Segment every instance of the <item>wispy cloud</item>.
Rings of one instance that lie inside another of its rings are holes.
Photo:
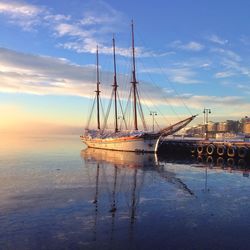
[[[186,68],[199,69],[203,69],[207,70],[207,69],[211,68],[212,64],[212,60],[211,59],[203,58],[191,58],[187,60],[178,61],[174,62],[173,65],[180,68]]]
[[[8,49],[0,48],[0,92],[33,94],[38,95],[65,95],[80,96],[88,98],[92,98],[94,93],[96,77],[96,70],[93,65],[85,66],[76,65],[65,59],[61,58],[56,58],[45,56],[40,56],[27,54],[14,51]],[[102,71],[101,78],[102,89],[104,90],[102,93],[102,97],[109,98],[111,91],[110,86],[113,80],[113,72]],[[157,92],[152,85],[145,83],[143,85],[143,91],[148,92],[157,100]],[[118,74],[118,83],[127,83],[129,86],[130,78],[126,75]],[[121,96],[125,96],[126,94],[122,88],[120,89]]]
[[[227,78],[235,75],[235,73],[231,71],[220,71],[222,72],[218,72],[215,74],[215,78]]]
[[[239,117],[241,116],[240,112],[246,113],[250,105],[247,99],[241,96],[226,96],[220,95],[222,96],[210,95],[212,96],[206,95],[201,95],[185,94],[187,95],[182,95],[182,99],[188,104],[189,108],[194,108],[192,109],[200,110],[204,107],[210,106],[208,107],[212,109],[212,116],[233,116]],[[233,106],[232,108],[232,104],[233,102]],[[231,107],[230,109],[227,107]]]
[[[196,79],[197,73],[192,70],[188,68],[178,68],[174,69],[170,69],[166,70],[166,74],[170,76],[169,77],[170,81],[171,81],[182,84],[193,84],[200,83],[201,81]]]
[[[13,16],[11,17],[28,16],[33,17],[40,13],[40,9],[33,5],[20,3],[20,2],[2,1],[0,3],[0,12],[3,13],[10,14]]]
[[[49,21],[58,22],[65,21],[69,21],[71,20],[71,16],[69,15],[55,14],[56,15],[50,14],[48,14],[44,16],[44,19]]]
[[[250,37],[248,37],[244,35],[243,34],[240,38],[240,40],[244,45],[249,46],[250,44]]]
[[[82,18],[79,23],[85,27],[95,27],[96,25],[100,25],[104,28],[101,30],[111,30],[115,31],[117,28],[119,29],[120,24],[124,19],[125,18],[122,12],[119,11],[115,9],[110,5],[106,3],[103,1],[97,1],[93,2],[90,2],[89,6],[87,6]],[[113,25],[112,29],[110,29],[110,25]]]
[[[211,51],[215,53],[219,54],[226,57],[238,62],[242,60],[240,55],[239,55],[235,52],[231,50],[219,48],[212,48]]]
[[[118,32],[122,29],[123,23],[127,23],[124,20],[126,19],[124,15],[106,3],[102,1],[98,1],[87,6],[83,13],[81,18],[74,20],[70,20],[70,22],[59,22],[53,26],[53,31],[55,35],[59,38],[64,38],[63,42],[59,42],[58,45],[66,49],[75,51],[78,53],[95,53],[97,43],[99,48],[99,52],[105,54],[112,54],[111,40],[112,34]],[[117,46],[116,51],[118,55],[126,56],[130,56],[131,52],[130,53],[129,48],[125,48]],[[146,54],[147,52],[141,49],[136,49],[139,51],[136,53]],[[110,43],[106,44],[108,40]]]
[[[246,66],[242,66],[239,62],[236,62],[232,60],[228,59],[223,59],[221,63],[226,69],[230,69],[233,70],[239,74],[241,74],[245,76],[250,77],[250,68]]]
[[[242,90],[247,94],[249,95],[250,93],[250,86],[249,85],[239,84],[238,83],[237,88],[238,88]]]
[[[89,96],[91,91],[91,85],[93,81],[93,67],[82,67],[75,65],[64,59],[40,56],[26,54],[5,49],[0,49],[0,53],[1,57],[0,62],[0,79],[1,83],[0,90],[1,92],[20,93],[26,93],[42,95],[47,94],[64,95]]]
[[[41,27],[46,27],[51,34],[57,39],[57,46],[80,53],[95,53],[97,44],[98,44],[100,53],[108,54],[112,54],[111,40],[112,34],[117,32],[118,33],[125,29],[123,25],[128,22],[122,12],[118,11],[108,4],[102,1],[89,2],[89,4],[85,6],[82,16],[76,19],[69,15],[64,15],[60,13],[53,13],[53,10],[47,8],[42,6],[37,6],[23,2],[7,1],[0,1],[0,14],[5,15],[5,17],[11,24],[20,26],[27,31],[32,31]],[[136,54],[140,57],[165,56],[172,52],[157,53],[143,47],[136,47]],[[126,57],[131,56],[131,52],[129,46],[127,47],[117,46],[116,50],[117,54]],[[190,44],[191,48],[197,46],[196,44]]]
[[[195,84],[203,82],[197,78],[197,74],[193,69],[186,67],[177,67],[175,68],[152,68],[144,69],[139,72],[144,73],[150,73],[163,74],[167,77],[169,81],[182,84]]]
[[[5,49],[0,49],[0,92],[33,94],[40,95],[64,95],[80,96],[88,98],[92,98],[94,93],[95,85],[95,68],[92,66],[84,67],[70,63],[68,60],[61,58],[56,58],[26,54]],[[174,107],[183,107],[183,103],[187,103],[189,107],[198,110],[209,103],[211,108],[219,110],[221,114],[229,113],[233,110],[228,110],[228,106],[234,103],[235,110],[239,109],[245,112],[249,106],[248,101],[242,97],[238,96],[209,96],[189,94],[178,96],[171,90],[157,89],[152,85],[145,82],[140,82],[141,92],[146,94],[142,101],[149,106],[158,104],[165,105],[170,105]],[[191,78],[195,75],[187,69],[171,69],[167,72],[174,75],[171,76],[176,82],[187,83],[195,82]],[[102,75],[102,88],[102,98],[110,98],[110,83],[114,75],[109,72],[103,72]],[[123,75],[119,75],[118,80],[120,84],[125,80],[129,81],[128,77]],[[120,86],[120,96],[127,96]],[[238,88],[244,88],[244,86],[238,86]],[[163,91],[165,94],[163,99]],[[168,101],[166,104],[166,96]],[[184,102],[180,102],[181,98]]]
[[[0,92],[7,93],[21,93],[37,95],[46,95],[77,96],[88,98],[93,98],[96,78],[95,75],[95,67],[92,65],[83,67],[78,65],[74,65],[68,60],[61,58],[56,58],[26,54],[2,48],[0,51]],[[175,96],[172,90],[160,88],[162,87],[155,88],[155,86],[144,81],[145,82],[140,82],[140,89],[141,93],[144,93],[141,98],[143,103],[149,106],[158,104],[165,105],[172,103],[173,106],[179,106],[184,104],[180,102],[180,98]],[[101,76],[102,98],[110,98],[111,90],[110,84],[113,79],[113,72],[102,72]],[[129,86],[130,78],[126,75],[119,74],[118,78],[120,97],[126,98],[128,95],[128,89],[122,88],[123,84]],[[182,70],[182,73],[174,72],[173,77],[176,73],[179,77],[174,80],[187,82],[188,73]],[[164,99],[168,96],[168,104]]]
[[[200,51],[204,49],[204,45],[201,44],[197,42],[193,41],[191,41],[187,43],[183,43],[179,40],[177,40],[173,42],[169,45],[173,48],[189,51]]]
[[[12,1],[0,1],[0,14],[5,15],[5,16],[9,21],[9,22],[18,26],[20,26],[25,30],[31,30],[37,25],[40,23],[40,16],[41,16],[46,13],[46,9],[43,7],[30,4],[22,2]]]
[[[242,57],[237,53],[231,50],[220,48],[212,48],[210,51],[215,54],[218,60],[217,62],[220,68],[218,72],[214,74],[215,79],[216,78],[228,78],[232,76],[240,76],[250,77],[250,67],[249,67],[247,62],[244,62]]]
[[[80,27],[77,25],[66,23],[58,23],[54,28],[54,30],[57,36],[60,37],[66,36],[75,37],[79,39],[82,39],[90,37],[94,32],[90,30],[85,30]]]
[[[228,43],[228,40],[220,38],[220,37],[214,34],[212,34],[206,38],[208,39],[208,40],[212,42],[220,45],[224,45]]]

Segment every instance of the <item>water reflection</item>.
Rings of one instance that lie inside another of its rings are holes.
[[[93,202],[94,206],[94,241],[98,240],[97,230],[98,224],[101,227],[100,223],[104,217],[110,217],[111,230],[110,231],[110,241],[113,242],[115,237],[116,232],[115,225],[127,220],[128,238],[131,245],[134,239],[134,233],[136,226],[138,216],[140,217],[140,210],[139,206],[145,198],[141,199],[141,190],[143,190],[145,185],[153,182],[158,178],[162,181],[173,185],[174,189],[179,190],[184,194],[190,196],[194,196],[194,192],[180,178],[176,176],[176,173],[165,168],[165,164],[162,164],[158,159],[157,155],[153,154],[140,154],[132,152],[117,152],[105,150],[88,148],[88,149],[80,151],[84,166],[89,172],[90,183],[95,183]],[[103,207],[108,207],[110,208],[103,212]],[[102,211],[101,216],[99,213],[100,209]],[[106,188],[107,192],[99,192],[105,190]]]
[[[222,170],[227,171],[231,173],[236,172],[243,173],[241,174],[245,177],[249,177],[250,167],[250,163],[246,160],[244,159],[216,157],[208,156],[198,156],[197,158],[193,157],[194,158],[190,158],[190,164],[192,164],[192,166],[199,167],[207,167],[219,170],[219,169]]]
[[[93,204],[95,204],[94,231],[94,240],[97,241],[97,226],[98,224],[97,219],[102,220],[103,217],[111,215],[111,219],[110,241],[112,246],[115,236],[116,216],[117,212],[124,219],[128,218],[128,222],[127,226],[128,230],[128,239],[130,243],[133,241],[134,235],[134,225],[136,221],[136,215],[137,207],[139,203],[140,195],[139,193],[143,185],[144,174],[140,172],[139,176],[140,180],[138,180],[138,170],[144,168],[153,168],[156,166],[157,162],[154,155],[146,154],[148,155],[137,154],[129,152],[116,152],[89,148],[80,152],[85,168],[90,169],[90,170],[96,167],[95,184],[96,184]],[[101,206],[106,206],[106,202],[110,208],[104,212],[101,217],[98,213]],[[102,189],[108,186],[108,193],[103,192],[99,192],[99,188],[100,182],[102,185]]]
[[[81,156],[85,163],[85,164],[96,162],[103,163],[108,163],[117,165],[119,167],[140,168],[144,168],[156,166],[158,163],[157,159],[157,155],[153,154],[143,154],[131,152],[114,151],[108,150],[104,150],[91,148],[87,148],[87,149],[81,151]]]
[[[158,230],[150,229],[157,225],[153,221],[158,221],[157,228],[163,229],[176,238],[171,239],[167,236],[168,242],[183,249],[186,245],[180,241],[188,239],[184,235],[186,230],[201,230],[203,240],[216,235],[212,231],[214,223],[221,230],[225,230],[226,221],[224,216],[229,216],[230,220],[235,221],[237,226],[245,222],[235,220],[241,215],[235,214],[241,211],[241,206],[237,204],[237,200],[245,200],[244,207],[250,207],[250,204],[245,193],[250,187],[250,183],[243,183],[239,177],[239,173],[244,177],[249,177],[248,163],[241,159],[224,158],[220,157],[216,158],[203,156],[195,157],[146,154],[139,154],[127,152],[117,152],[94,149],[81,150],[84,167],[90,171],[90,183],[95,183],[93,196],[94,226],[94,238],[97,243],[103,238],[103,230],[109,228],[107,232],[109,241],[108,246],[115,249],[121,240],[124,245],[120,248],[133,249],[138,243],[142,245],[142,249],[150,249],[154,247],[162,247],[166,242],[164,238],[157,235]],[[145,224],[150,227],[145,228],[146,235],[158,238],[159,242],[153,241],[155,245],[149,245],[147,238],[138,236]],[[206,245],[196,238],[202,248],[206,250]],[[221,242],[223,242],[227,236],[222,235]],[[233,187],[229,188],[228,184],[232,184],[234,179]],[[185,221],[184,225],[180,222],[180,218]],[[238,243],[233,245],[240,248]],[[215,242],[210,245],[216,246]]]
[[[250,199],[249,163],[241,159],[214,158],[182,156],[143,154],[128,153],[89,149],[79,152],[79,145],[75,138],[69,139],[62,138],[41,140],[34,139],[34,143],[25,143],[26,147],[23,152],[20,145],[19,150],[10,151],[1,157],[0,196],[0,245],[2,249],[188,249],[245,249],[250,243],[249,235]]]

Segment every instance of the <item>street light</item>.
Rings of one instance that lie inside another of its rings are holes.
[[[155,116],[157,116],[157,112],[153,111],[150,111],[150,116],[152,116],[152,129],[154,133],[154,126],[155,120]]]
[[[203,112],[204,116],[204,120],[205,130],[205,139],[208,140],[208,114],[211,114],[211,109],[208,108],[204,108]]]

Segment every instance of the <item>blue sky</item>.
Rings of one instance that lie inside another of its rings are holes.
[[[130,20],[134,18],[138,76],[145,97],[144,104],[146,119],[150,119],[148,110],[156,109],[155,104],[159,105],[159,124],[161,116],[167,117],[166,122],[170,123],[180,118],[193,114],[201,114],[195,123],[202,122],[202,111],[204,107],[212,109],[211,120],[239,119],[249,114],[250,88],[249,82],[250,76],[250,17],[249,13],[250,2],[241,0],[235,1],[194,1],[189,0],[163,1],[82,1],[78,0],[66,1],[62,0],[46,1],[4,1],[0,0],[0,111],[4,114],[0,126],[1,130],[35,127],[41,130],[46,126],[74,128],[84,126],[95,81],[94,67],[96,43],[100,49],[101,77],[103,85],[103,98],[109,97],[109,86],[112,81],[111,40],[114,32],[116,39],[119,82],[127,80],[130,69],[128,65],[130,60]],[[125,96],[124,89],[120,88],[121,94]],[[147,90],[150,94],[146,95]]]

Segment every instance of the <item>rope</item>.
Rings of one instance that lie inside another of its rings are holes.
[[[112,91],[111,97],[107,111],[104,121],[103,129],[102,130],[102,134],[106,128],[107,124],[107,122],[109,115],[113,99],[114,91]]]
[[[128,111],[128,107],[131,105],[129,105],[131,102],[132,89],[132,85],[130,88],[130,91],[126,106],[124,114],[126,115]],[[129,117],[128,115],[129,119],[129,124],[128,122],[129,126],[130,127],[131,127],[131,123],[130,114],[132,112],[129,112]]]
[[[122,121],[124,121],[125,129],[127,130],[128,129],[127,124],[125,117],[125,114],[124,114],[122,106],[121,101],[119,97],[119,93],[117,91],[118,100],[120,107],[122,115]],[[121,129],[122,124],[121,122],[120,131]]]
[[[154,103],[151,99],[149,95],[145,92],[143,92],[143,95],[141,95],[140,90],[142,89],[138,89],[140,97],[141,96],[144,96],[148,98],[143,98],[142,101],[143,105],[146,107],[149,112],[152,110],[147,104],[147,102],[143,100],[151,101],[150,102],[151,104],[149,105],[153,106],[156,111],[160,114],[161,114],[161,115],[166,122],[168,123],[168,119],[166,117],[161,111]]]
[[[139,111],[140,115],[144,130],[148,131],[147,130],[147,128],[143,112],[140,100],[140,98],[137,88],[136,89],[136,93],[138,100]]]
[[[156,59],[156,56],[154,55],[152,55],[152,57],[154,61],[157,65],[157,66],[162,74],[165,78],[168,83],[172,88],[175,92],[178,98],[190,114],[190,115],[194,115],[192,113],[186,104],[180,96],[178,92],[171,82],[169,80],[167,76],[162,69],[160,65]],[[141,40],[142,40],[144,44],[146,44],[140,35],[139,33],[139,36]],[[158,88],[160,88],[159,86],[155,84]]]
[[[89,127],[89,125],[93,114],[93,110],[95,105],[96,100],[96,96],[95,96],[92,106],[88,121],[87,120],[86,129],[90,128]]]

